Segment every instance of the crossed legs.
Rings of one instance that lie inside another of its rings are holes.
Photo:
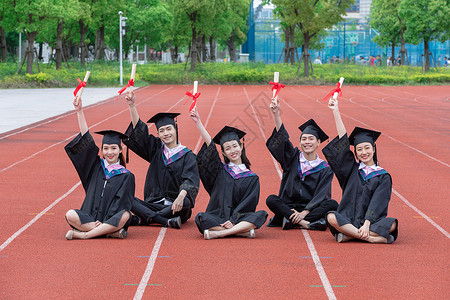
[[[117,227],[109,224],[99,222],[99,221],[82,224],[78,215],[74,210],[69,210],[66,214],[66,218],[68,223],[78,230],[72,230],[67,233],[66,238],[69,236],[75,239],[88,239],[104,235],[115,233],[123,228],[130,217],[130,212],[126,211],[122,214],[121,218]]]

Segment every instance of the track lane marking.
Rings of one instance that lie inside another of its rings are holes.
[[[143,296],[154,267],[158,253],[164,238],[167,228],[162,228],[159,233],[158,238],[154,246],[145,271],[140,283],[137,289],[133,299],[138,300],[142,299]],[[212,114],[213,109],[218,98],[221,87],[219,87],[214,100],[213,104],[210,109],[208,116],[204,125],[205,128],[207,128],[207,125]],[[200,136],[194,149],[194,153],[196,153],[200,144],[202,137]],[[169,110],[173,108],[172,106]]]
[[[0,252],[3,250],[15,239],[23,232],[36,222],[40,218],[48,211],[52,208],[62,200],[72,193],[80,184],[81,186],[81,181],[78,181],[75,185],[70,188],[67,192],[57,199],[38,214],[31,220],[25,225],[21,228],[15,233],[6,240],[0,247]]]
[[[30,155],[23,159],[12,164],[11,165],[0,170],[0,174],[1,173],[13,167],[34,157],[39,154],[44,152],[47,150],[52,148],[73,138],[79,134],[77,132],[77,134],[70,136],[67,138],[61,141],[47,147],[41,150]],[[90,129],[110,119],[123,113],[129,109],[127,108],[123,110],[89,127],[89,129]],[[137,104],[135,105],[137,106],[150,100],[154,97],[172,88],[173,87],[170,87],[152,96],[144,101]],[[107,102],[115,100],[113,99],[101,102],[101,104],[105,104]],[[67,114],[63,116],[65,117],[70,115],[71,114]],[[177,104],[182,100],[182,99],[177,102]]]
[[[300,231],[302,231],[312,257],[315,266],[324,288],[327,295],[328,299],[333,299],[333,300],[337,299],[335,295],[332,287],[328,279],[322,264],[316,250],[313,242],[307,230],[303,229]],[[253,112],[254,117],[258,124],[261,134],[265,141],[267,140],[263,129],[254,109],[252,103],[251,105],[251,100],[244,86],[243,88],[246,96],[251,108]],[[272,161],[273,161],[277,171],[280,178],[282,177],[282,173],[280,169],[278,164],[271,154]]]

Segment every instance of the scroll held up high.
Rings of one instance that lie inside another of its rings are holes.
[[[130,91],[133,91],[135,77],[136,71],[136,64],[134,64],[133,63],[132,68],[130,79],[128,82],[129,83],[117,92],[120,94],[121,94],[128,88],[130,88]]]
[[[78,99],[81,98],[83,92],[85,87],[86,87],[87,82],[90,75],[90,71],[87,71],[85,77],[83,81],[79,78],[77,80],[79,83],[75,90],[74,89],[74,93],[73,93],[76,98],[75,103],[75,105],[78,105]]]
[[[198,81],[194,81],[193,93],[192,93],[188,91],[187,90],[186,95],[188,96],[188,100],[189,98],[192,97],[193,99],[192,103],[189,109],[189,111],[192,111],[196,106],[196,104],[197,100],[201,93],[197,92],[198,86]],[[186,101],[184,104],[188,103],[186,102],[188,101],[187,99]]]

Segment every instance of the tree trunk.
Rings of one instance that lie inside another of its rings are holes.
[[[7,49],[6,36],[5,31],[3,27],[0,27],[1,43],[1,60],[5,62],[6,62],[7,58]]]
[[[39,43],[39,49],[38,56],[38,60],[41,61],[43,60],[43,55],[42,57],[43,53],[43,43]]]
[[[106,27],[102,26],[96,32],[95,52],[95,59],[98,60],[103,60],[105,57],[105,28]]]
[[[309,62],[310,58],[308,49],[309,49],[310,36],[307,34],[303,34],[304,43],[303,48],[303,55],[302,53],[304,60],[304,75],[305,77],[309,77]]]
[[[216,48],[216,43],[213,38],[213,36],[211,36],[209,40],[210,48],[210,60],[211,62],[215,62],[216,60],[216,52],[215,54]]]
[[[170,49],[171,59],[173,64],[177,64],[178,62],[178,46],[174,46],[176,47],[170,47]]]
[[[425,62],[425,66],[424,71],[427,72],[430,70],[429,48],[429,41],[424,39],[424,52],[425,52],[424,56]]]
[[[27,38],[28,44],[26,52],[27,52],[27,71],[25,71],[29,74],[33,74],[32,65],[33,67],[34,49],[34,42],[38,33],[37,31],[32,31],[34,32],[27,32],[25,33]]]
[[[85,26],[83,21],[81,20],[79,21],[80,35],[80,41],[79,45],[80,51],[80,61],[81,65],[84,69],[85,66],[86,50],[85,40],[88,28],[88,25]]]
[[[197,34],[195,26],[192,29],[192,40],[190,53],[191,61],[190,71],[192,72],[196,71],[195,70],[197,59]]]
[[[401,56],[401,63],[402,65],[406,65],[405,54],[406,50],[405,49],[405,45],[404,32],[402,31],[400,36],[401,46],[400,52]]]
[[[63,31],[63,22],[61,21],[59,21],[57,27],[57,32],[56,51],[56,70],[58,70],[61,68],[62,62],[62,54],[63,56],[62,47],[62,40],[61,36]]]
[[[285,55],[284,62],[286,65],[289,61],[289,57],[290,51],[289,52],[290,42],[290,32],[289,28],[291,27],[286,27],[288,28],[283,29],[285,37],[285,43],[283,51],[284,55]]]
[[[206,35],[203,35],[202,39],[203,55],[204,62],[209,61],[208,56],[208,50],[206,46]]]
[[[230,61],[235,62],[236,60],[236,49],[234,35],[234,30],[232,30],[230,37],[230,39],[226,41],[228,48],[230,56]]]
[[[296,55],[295,40],[294,38],[295,34],[295,26],[290,26],[291,29],[289,33],[290,35],[290,49],[289,47],[290,53],[289,55],[290,59],[290,64],[293,65],[295,64],[295,53]]]
[[[391,59],[391,63],[393,67],[395,65],[394,61],[395,63],[395,44],[396,43],[392,42],[392,46]]]

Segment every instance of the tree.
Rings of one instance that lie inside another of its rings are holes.
[[[14,14],[13,8],[11,1],[4,1],[0,2],[0,39],[1,57],[0,57],[2,61],[6,61],[8,53],[7,48],[7,41],[6,32],[15,30],[14,26],[15,22],[13,18]]]
[[[236,61],[236,45],[240,45],[246,40],[247,36],[247,17],[248,19],[250,1],[246,0],[231,0],[225,1],[226,7],[225,5],[224,18],[225,23],[229,26],[227,38],[224,40],[227,46],[229,51],[231,61]]]
[[[216,0],[168,0],[168,2],[174,12],[174,18],[180,17],[183,18],[185,14],[188,17],[185,26],[189,26],[191,33],[190,52],[189,54],[191,62],[190,70],[191,72],[195,71],[196,65],[198,58],[198,40],[202,35],[202,29],[201,24],[211,24],[207,21],[208,19],[213,20],[216,16],[217,7],[216,4]]]
[[[396,0],[373,0],[371,4],[370,25],[381,34],[377,36],[373,39],[377,44],[383,47],[392,46],[391,60],[395,61],[395,48],[399,43],[401,47],[400,53],[401,55],[401,60],[404,65],[405,59],[405,43],[404,34],[406,30],[406,26],[404,20],[399,15],[399,6],[402,1]]]
[[[424,44],[425,67],[424,68],[425,72],[429,71],[430,67],[429,52],[429,42],[436,40],[443,42],[449,39],[450,17],[449,19],[450,9],[449,0],[403,0],[399,6],[399,16],[404,20],[406,25],[405,38],[413,44],[419,44],[422,40]]]
[[[283,8],[285,15],[284,21],[287,26],[297,26],[301,33],[303,40],[303,46],[302,57],[304,61],[304,76],[309,78],[309,64],[311,60],[309,52],[311,40],[325,29],[329,28],[343,20],[342,15],[346,15],[346,11],[355,0],[273,0],[272,3]]]
[[[52,0],[15,0],[11,2],[14,9],[14,17],[16,20],[18,29],[25,33],[28,43],[26,52],[27,64],[27,73],[32,75],[32,67],[34,55],[34,43],[39,31],[45,24],[50,13],[50,9],[53,2]]]

